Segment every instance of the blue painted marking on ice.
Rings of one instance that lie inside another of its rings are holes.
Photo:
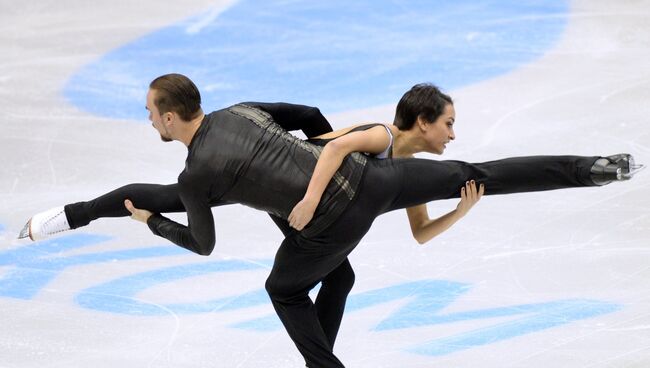
[[[429,324],[436,324],[508,316],[525,315],[520,318],[455,335],[430,341],[416,347],[409,349],[409,351],[420,354],[434,356],[446,355],[454,352],[492,343],[567,324],[575,321],[610,313],[620,310],[622,306],[612,303],[589,300],[562,300],[548,303],[532,304],[482,310],[439,316],[438,321],[429,320]],[[424,316],[428,313],[420,311]],[[414,325],[420,325],[420,320]]]
[[[10,266],[9,270],[0,277],[0,297],[8,297],[20,299],[31,299],[46,285],[67,268],[80,265],[121,260],[156,257],[186,253],[185,249],[179,252],[179,248],[167,246],[161,247],[153,247],[66,256],[64,252],[70,250],[89,246],[110,240],[110,237],[97,235],[77,234],[40,242],[31,245],[9,250],[0,251],[0,266]]]
[[[346,304],[346,313],[349,313],[392,301],[409,298],[415,298],[409,304],[382,321],[376,326],[376,330],[399,328],[399,324],[405,324],[404,328],[415,327],[414,322],[418,320],[420,315],[436,314],[468,289],[470,285],[440,280],[422,280],[369,291],[350,296]],[[274,315],[267,316],[233,324],[228,327],[262,331],[271,331],[282,327],[279,319]]]
[[[253,331],[264,332],[268,332],[275,331],[283,327],[282,326],[281,322],[277,316],[273,314],[267,316],[252,319],[245,321],[232,324],[228,325],[228,327],[247,330]]]
[[[404,305],[394,311],[386,318],[378,322],[374,329],[378,333],[389,331],[475,320],[503,318],[495,324],[446,337],[427,341],[406,351],[431,356],[439,356],[544,330],[617,311],[623,307],[618,304],[594,300],[563,300],[448,313],[443,311],[469,289],[471,285],[441,280],[421,280],[351,295],[345,312],[351,313],[398,300],[405,300]],[[241,309],[270,303],[264,289],[212,300],[184,303],[158,304],[138,299],[138,293],[157,285],[211,273],[233,272],[266,269],[270,260],[255,262],[250,261],[229,260],[167,267],[119,278],[80,292],[75,299],[80,306],[90,309],[115,313],[146,316],[174,313],[205,313]],[[10,267],[0,278],[0,297],[31,299],[48,283],[69,267],[103,262],[186,254],[184,249],[167,246],[71,255],[67,256],[65,252],[110,240],[107,236],[77,234],[0,252],[0,266]],[[281,328],[278,318],[273,314],[231,325],[230,327],[259,331],[273,331]],[[512,317],[504,321],[503,317]]]
[[[407,298],[414,299],[398,311],[376,326],[376,330],[392,329],[405,321],[409,324],[416,320],[415,315],[425,312],[424,319],[427,315],[436,314],[445,307],[450,304],[462,294],[469,290],[470,285],[442,280],[421,280],[358,294],[354,298],[350,298],[350,302],[346,305],[346,311],[354,311],[395,300]]]
[[[441,311],[469,289],[470,285],[440,280],[423,280],[370,291],[350,296],[346,309],[346,314],[400,299],[410,300],[405,305],[377,324],[374,331],[384,331],[445,324],[464,321],[490,319],[500,317],[514,317],[512,320],[443,338],[432,340],[407,350],[414,353],[433,356],[443,355],[520,336],[571,323],[575,321],[614,312],[621,309],[620,305],[606,302],[589,300],[562,300],[546,303],[528,304],[453,313],[445,313]],[[264,317],[238,323],[228,326],[231,327],[263,332],[276,330],[282,327],[276,315],[269,315]]]
[[[557,41],[566,25],[569,1],[461,0],[451,2],[371,0],[348,1],[336,0],[322,2],[242,0],[215,17],[209,12],[161,29],[111,51],[98,60],[84,67],[71,77],[64,88],[64,96],[78,107],[92,113],[115,118],[145,120],[144,99],[149,81],[159,75],[171,72],[180,72],[192,78],[201,89],[206,110],[216,109],[241,101],[284,101],[315,105],[327,112],[340,111],[396,102],[402,94],[415,83],[431,81],[448,90],[468,85],[503,74],[539,57]]]
[[[177,313],[204,313],[225,310],[236,309],[268,303],[270,299],[261,291],[201,302],[169,304],[159,304],[138,299],[137,294],[153,286],[192,277],[213,273],[240,271],[267,268],[257,262],[228,260],[220,261],[167,267],[151,271],[143,272],[116,279],[111,281],[85,290],[77,295],[76,301],[80,306],[90,309],[108,312],[132,315],[163,315],[170,312]]]

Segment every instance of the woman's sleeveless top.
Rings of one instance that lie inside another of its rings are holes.
[[[389,137],[389,144],[386,149],[382,152],[377,154],[372,154],[366,153],[368,156],[380,159],[392,158],[393,147],[394,139],[392,132],[387,125],[383,124],[373,123],[375,124],[367,124],[358,126],[345,133],[340,136],[336,137],[323,139],[315,138],[310,139],[307,141],[316,145],[323,146],[329,142],[344,135],[348,134],[352,132],[360,131],[364,131],[377,126],[383,126],[386,130]]]

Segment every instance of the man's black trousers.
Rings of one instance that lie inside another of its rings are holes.
[[[344,367],[335,355],[323,325],[319,322],[319,312],[308,295],[309,291],[347,260],[348,256],[366,233],[377,216],[390,211],[438,200],[459,197],[461,188],[469,179],[485,185],[485,194],[489,195],[548,190],[595,185],[590,179],[589,170],[598,157],[552,156],[539,156],[508,159],[478,164],[453,161],[439,161],[416,159],[370,160],[355,200],[331,226],[315,236],[308,238],[296,232],[285,238],[277,252],[271,273],[266,282],[266,287],[276,311],[286,329],[310,368]]]

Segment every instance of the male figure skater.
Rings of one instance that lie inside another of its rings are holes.
[[[631,156],[625,154],[610,157],[548,156],[516,158],[476,164],[453,161],[438,161],[414,159],[375,160],[353,152],[344,161],[325,190],[311,222],[300,231],[292,231],[282,242],[266,285],[275,309],[289,334],[310,367],[344,367],[332,352],[331,344],[320,323],[317,311],[308,295],[309,290],[344,262],[379,214],[401,208],[405,208],[435,200],[458,197],[458,189],[472,179],[485,185],[487,195],[599,185],[616,180],[629,178],[633,170]],[[158,214],[126,204],[134,218],[147,223],[152,232],[196,253],[206,255],[211,253],[215,244],[215,232],[211,204],[217,202],[239,203],[286,218],[305,193],[321,149],[292,136],[278,126],[267,112],[257,107],[241,104],[204,115],[200,105],[200,95],[195,85],[183,75],[172,74],[159,77],[152,82],[146,98],[151,122],[163,139],[180,141],[188,147],[186,166],[178,181],[179,196],[188,217],[188,227],[177,223]],[[41,221],[37,224],[30,222],[32,228],[44,225],[47,221]],[[421,109],[427,109],[425,100]]]

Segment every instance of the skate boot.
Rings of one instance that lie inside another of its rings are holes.
[[[20,239],[28,237],[33,241],[41,240],[60,232],[62,232],[70,229],[63,205],[34,215],[27,223],[21,231],[18,237]]]
[[[593,165],[590,171],[591,180],[598,185],[605,185],[610,183],[613,181],[623,181],[631,179],[633,175],[643,169],[645,165],[635,164],[634,159],[632,155],[623,153],[598,159]]]

